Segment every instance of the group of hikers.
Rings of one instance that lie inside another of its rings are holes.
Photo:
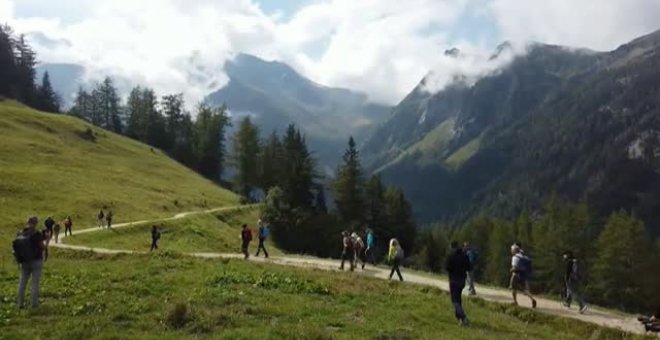
[[[48,245],[52,238],[59,243],[59,234],[62,224],[65,228],[65,236],[72,235],[72,221],[69,215],[59,224],[50,216],[44,220],[44,230],[38,230],[38,218],[34,216],[28,218],[25,226],[17,235],[13,243],[14,256],[20,267],[20,274],[17,303],[20,309],[25,307],[25,293],[28,282],[31,278],[31,307],[39,306],[39,287],[43,264],[48,258]],[[474,270],[477,264],[477,253],[466,241],[461,248],[456,241],[450,243],[451,250],[446,259],[445,268],[449,277],[450,298],[455,310],[455,316],[460,325],[467,326],[469,322],[462,305],[462,293],[467,285],[469,295],[476,295]],[[368,228],[365,232],[366,244],[358,233],[345,231],[341,233],[342,247],[340,270],[344,270],[346,260],[352,272],[360,263],[363,270],[367,263],[375,265],[375,243],[376,237],[373,230]],[[530,299],[532,308],[537,308],[537,301],[530,291],[529,281],[532,271],[532,261],[518,241],[510,247],[511,255],[510,279],[509,283],[514,304],[518,305],[517,293],[522,293]],[[564,306],[570,308],[572,303],[576,303],[581,314],[587,310],[587,306],[579,289],[581,276],[579,262],[571,250],[567,250],[562,255],[565,265],[563,278]],[[400,268],[405,257],[403,248],[395,237],[389,240],[389,247],[386,258],[391,268],[389,279],[396,273],[400,281],[404,281]],[[263,251],[265,258],[270,257],[264,244],[271,233],[267,224],[259,219],[257,235],[259,243],[255,257]],[[240,236],[242,252],[246,260],[250,257],[249,245],[253,238],[251,228],[243,223]],[[638,318],[647,331],[660,332],[659,310],[653,315]],[[151,251],[158,249],[158,242],[161,236],[161,228],[153,224],[151,231]],[[111,228],[112,212],[104,213],[102,209],[98,214],[99,226],[103,227],[100,221],[106,219],[108,228]]]
[[[269,255],[265,246],[265,242],[269,236],[270,230],[267,224],[265,224],[260,218],[257,223],[258,227],[257,233],[258,237],[258,249],[255,255],[257,258],[260,254],[262,250],[266,259]],[[249,245],[253,238],[251,229],[247,224],[243,224],[242,227],[240,236],[241,242],[241,250],[243,254],[245,259],[247,259],[250,257],[249,250]]]
[[[112,227],[113,214],[112,210],[108,210],[106,213],[102,208],[97,215],[97,219],[98,227],[101,228],[107,227],[108,229]]]

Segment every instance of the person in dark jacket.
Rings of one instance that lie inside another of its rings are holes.
[[[110,209],[107,213],[105,219],[106,217],[107,224],[107,228],[110,229],[112,225],[113,215],[112,211]]]
[[[70,216],[67,216],[65,220],[64,221],[65,233],[65,237],[66,237],[68,233],[68,236],[72,236],[72,220]]]
[[[245,259],[249,259],[249,243],[251,242],[252,238],[252,232],[248,226],[247,224],[243,224],[242,227],[241,235],[242,245],[242,250]]]
[[[462,290],[465,288],[467,273],[473,269],[469,259],[463,250],[459,246],[458,242],[454,241],[451,244],[451,249],[450,254],[447,258],[445,267],[449,275],[449,285],[451,301],[455,309],[455,315],[457,319],[462,326],[468,326],[469,322],[462,307]]]
[[[160,231],[156,225],[153,225],[152,228],[151,233],[152,243],[150,249],[150,251],[157,250],[158,248],[158,242],[161,236],[161,235]]]
[[[44,225],[46,229],[48,232],[49,237],[48,241],[50,241],[51,236],[52,237],[54,233],[53,234],[54,229],[55,221],[51,216],[49,216],[45,219],[44,224]]]
[[[578,290],[580,278],[578,260],[574,256],[571,250],[564,252],[563,257],[566,265],[564,277],[565,293],[566,298],[563,305],[569,309],[573,300],[577,302],[579,307],[579,313],[582,314],[586,311],[587,307],[585,302]]]
[[[31,305],[33,308],[39,306],[39,292],[40,280],[42,272],[44,257],[44,252],[46,248],[43,234],[36,229],[38,221],[37,217],[33,216],[27,220],[26,227],[18,233],[23,237],[29,239],[31,258],[23,258],[20,262],[20,275],[17,298],[18,308],[25,308],[25,292],[28,282],[31,278]]]

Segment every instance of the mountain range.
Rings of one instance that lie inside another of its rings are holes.
[[[260,128],[264,136],[276,130],[282,133],[288,124],[295,123],[305,132],[310,148],[314,153],[320,167],[324,174],[331,174],[340,160],[349,137],[354,136],[358,141],[366,138],[368,131],[385,118],[390,107],[370,102],[365,94],[347,89],[329,87],[318,84],[304,77],[287,64],[275,61],[266,61],[248,54],[238,54],[224,64],[224,69],[230,81],[223,87],[207,96],[204,101],[214,106],[226,105],[235,122],[248,114]],[[85,71],[84,67],[73,64],[42,64],[37,67],[38,80],[45,71],[49,72],[55,90],[59,93],[65,108],[71,107],[78,86],[85,86],[83,76]],[[140,84],[132,84],[126,79],[115,79],[116,83],[122,85],[121,89],[129,91],[130,87]]]
[[[512,215],[524,208],[534,211],[552,194],[574,201],[587,201],[596,214],[603,215],[622,208],[634,211],[649,224],[660,217],[660,31],[635,40],[607,53],[535,43],[503,67],[473,83],[457,80],[439,92],[431,93],[425,89],[426,78],[402,101],[394,108],[391,116],[375,130],[362,149],[367,168],[382,175],[385,181],[401,187],[413,203],[416,215],[423,221],[457,222],[481,212],[502,216]]]
[[[394,108],[371,103],[365,94],[345,89],[323,86],[304,77],[284,63],[264,60],[245,54],[238,54],[223,66],[230,80],[224,87],[208,95],[206,100],[213,105],[227,105],[235,120],[249,114],[260,127],[264,136],[293,122],[303,129],[324,173],[329,174],[340,160],[349,135],[354,135],[361,146],[361,156],[368,173],[380,173],[385,182],[401,187],[412,202],[416,217],[422,222],[459,222],[478,213],[511,216],[525,208],[535,212],[550,195],[555,194],[568,200],[588,202],[594,213],[603,216],[622,208],[634,211],[650,225],[660,217],[660,31],[636,39],[612,51],[602,52],[537,43],[529,45],[525,53],[515,55],[510,61],[475,81],[458,76],[440,91],[429,91],[426,77]],[[54,86],[64,98],[71,98],[84,74],[83,67],[67,64],[44,64],[38,70],[49,70]],[[502,43],[491,58],[498,58],[512,46]],[[461,59],[461,51],[454,49],[446,51],[447,56]]]

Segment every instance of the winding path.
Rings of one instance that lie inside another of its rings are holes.
[[[619,329],[631,333],[644,334],[644,330],[634,316],[621,313],[617,313],[590,306],[589,310],[584,314],[579,314],[576,309],[566,309],[557,301],[541,298],[537,298],[538,303],[537,310],[544,313],[571,318],[607,327]],[[333,271],[338,271],[338,261],[302,256],[272,256],[267,259],[259,257],[251,257],[250,261],[309,268],[314,268]],[[209,210],[179,213],[169,218],[164,218],[153,220],[145,220],[116,224],[112,228],[125,228],[149,223],[182,219],[193,215],[222,212],[242,208],[240,207],[224,207]],[[448,283],[446,279],[436,276],[426,276],[403,271],[405,282],[436,287],[448,292]],[[82,251],[89,251],[102,254],[145,254],[149,252],[91,247],[61,243],[65,237],[61,235],[59,244],[52,243],[52,247]],[[490,301],[508,304],[512,303],[510,291],[481,285],[477,286],[478,297]],[[366,275],[386,280],[389,276],[389,269],[369,266],[364,270],[355,269],[357,274]],[[235,253],[222,253],[200,252],[198,253],[188,253],[184,255],[200,258],[230,258],[241,259],[244,255]],[[102,231],[106,228],[93,227],[72,232],[75,235]],[[521,306],[531,308],[529,301],[525,296],[518,296]]]

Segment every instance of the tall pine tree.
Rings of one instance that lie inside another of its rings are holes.
[[[360,223],[364,220],[365,214],[364,182],[363,173],[359,159],[359,154],[353,137],[349,137],[348,146],[343,157],[343,163],[338,167],[336,178],[333,185],[333,191],[335,203],[339,217],[344,221],[350,223]]]
[[[215,181],[220,181],[225,165],[225,158],[226,154],[225,145],[225,138],[226,129],[230,124],[230,120],[224,107],[214,109],[203,103],[198,106],[198,111],[197,118],[194,124],[195,144],[195,151],[198,162],[197,169],[204,176]]]
[[[249,116],[245,116],[240,122],[237,130],[232,138],[232,142],[231,165],[236,169],[236,175],[234,176],[233,183],[236,191],[245,198],[249,198],[251,192],[257,185],[259,181],[259,174],[258,161],[260,152],[259,135],[259,128],[253,124]]]
[[[283,165],[283,147],[279,137],[274,130],[269,137],[264,141],[259,158],[259,185],[266,193],[273,187],[277,185],[280,181]]]
[[[50,77],[47,71],[43,73],[41,85],[39,86],[37,95],[36,108],[43,111],[55,113],[60,113],[60,101],[58,96],[53,89],[50,81]]]

